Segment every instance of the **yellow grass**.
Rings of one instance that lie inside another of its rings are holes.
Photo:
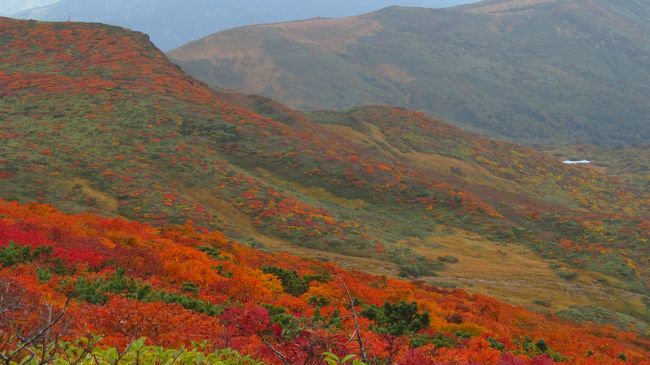
[[[474,293],[481,293],[520,306],[540,311],[556,312],[574,305],[597,305],[616,311],[629,313],[633,309],[641,310],[643,306],[638,295],[622,289],[623,285],[613,278],[586,271],[578,271],[578,279],[571,281],[562,280],[550,267],[551,262],[543,259],[527,248],[517,243],[497,243],[467,231],[441,226],[428,237],[405,239],[397,243],[433,260],[443,256],[455,256],[460,262],[448,265],[446,270],[438,272],[436,276],[423,279],[432,284],[450,284]],[[244,237],[253,239],[271,251],[286,252],[299,256],[333,262],[349,269],[363,271],[378,275],[397,276],[399,271],[396,265],[371,258],[349,256],[297,246],[285,240],[258,232],[248,216],[231,203],[202,189],[193,189],[192,193],[198,201],[221,212],[224,222]],[[275,183],[287,184],[304,194],[345,204],[351,204],[346,200],[319,189],[301,187],[293,183],[277,181]],[[598,281],[608,281],[607,287]]]
[[[573,305],[597,305],[624,312],[641,305],[637,294],[616,288],[616,279],[606,278],[613,286],[604,287],[597,279],[604,279],[603,275],[586,271],[578,271],[578,279],[571,281],[562,280],[549,266],[550,262],[543,259],[527,248],[515,243],[505,244],[492,242],[478,235],[457,229],[439,229],[431,237],[424,239],[408,239],[400,243],[429,258],[436,258],[442,256],[453,256],[459,259],[458,263],[449,265],[447,270],[438,273],[438,277],[429,279],[433,282],[444,282],[453,284],[472,292],[486,294],[517,305],[539,310],[557,311]],[[550,307],[540,306],[536,301],[549,303]]]
[[[75,178],[70,180],[66,184],[68,189],[71,190],[80,189],[83,194],[87,197],[95,201],[98,208],[112,213],[116,213],[118,209],[118,201],[113,197],[101,191],[95,189],[91,186],[89,181],[81,178]]]

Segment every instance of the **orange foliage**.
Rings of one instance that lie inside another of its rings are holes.
[[[429,312],[430,326],[423,330],[424,334],[454,337],[456,333],[464,333],[452,348],[440,348],[430,345],[411,349],[408,338],[391,338],[373,331],[373,322],[365,318],[358,318],[369,356],[382,359],[394,351],[399,364],[442,364],[461,363],[500,364],[502,354],[492,347],[488,338],[498,339],[508,352],[518,352],[517,340],[526,336],[534,340],[542,339],[554,350],[569,359],[567,363],[616,363],[616,358],[623,352],[633,364],[649,364],[650,343],[631,333],[625,333],[609,327],[572,325],[479,295],[472,295],[460,290],[447,291],[422,284],[342,270],[334,265],[296,258],[287,254],[269,255],[231,242],[218,232],[203,232],[190,225],[169,227],[161,230],[146,225],[113,218],[104,218],[88,214],[66,215],[47,205],[30,204],[26,205],[0,200],[0,248],[12,242],[33,247],[48,246],[67,254],[59,257],[72,270],[54,274],[45,284],[38,281],[35,268],[47,268],[52,262],[46,257],[0,270],[0,280],[11,280],[39,300],[61,306],[72,287],[63,285],[84,276],[95,278],[109,276],[113,269],[97,269],[107,265],[123,268],[128,276],[147,283],[155,289],[223,306],[226,312],[217,316],[207,315],[193,307],[159,301],[141,302],[118,293],[110,296],[105,304],[95,305],[76,299],[69,308],[75,320],[73,337],[93,333],[103,335],[105,344],[123,346],[134,338],[145,336],[152,342],[174,347],[204,340],[215,346],[230,346],[274,364],[278,360],[264,343],[271,344],[296,362],[304,363],[307,352],[331,350],[342,354],[359,350],[348,339],[355,329],[349,305],[341,280],[362,303],[380,306],[385,303],[416,302],[420,311]],[[327,274],[325,280],[311,282],[305,295],[293,296],[286,293],[280,278],[260,271],[268,265],[294,271],[298,276]],[[261,304],[284,308],[287,313],[308,326],[291,339],[283,338],[281,326],[273,323],[268,311]],[[328,303],[317,311],[326,318],[340,312],[341,328],[320,327],[312,318],[317,312],[312,298],[326,298]],[[196,293],[187,292],[188,282],[195,286]],[[209,247],[210,255],[197,249]]]

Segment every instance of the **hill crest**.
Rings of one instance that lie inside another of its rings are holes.
[[[344,109],[367,104],[386,104],[426,111],[480,132],[528,143],[556,144],[587,143],[605,146],[647,144],[649,134],[645,123],[647,91],[642,80],[650,78],[648,38],[650,9],[644,2],[580,1],[540,1],[524,2],[499,0],[442,9],[426,9],[394,7],[357,17],[314,22],[288,23],[285,28],[278,24],[246,27],[214,34],[170,52],[169,56],[187,72],[214,87],[230,88],[275,98],[293,107],[307,110]],[[355,40],[336,44],[337,39]]]

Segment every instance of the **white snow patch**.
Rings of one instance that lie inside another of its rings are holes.
[[[587,164],[591,164],[591,161],[587,160],[567,160],[563,161],[564,164],[573,165]]]

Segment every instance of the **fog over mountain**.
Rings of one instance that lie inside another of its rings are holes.
[[[58,21],[66,20],[104,23],[122,26],[147,33],[158,47],[164,50],[170,50],[190,41],[218,31],[245,25],[302,19],[316,17],[338,17],[354,15],[379,9],[390,5],[417,6],[437,8],[472,2],[472,0],[363,0],[359,1],[339,0],[314,0],[310,1],[296,0],[169,0],[63,0],[51,5],[23,11],[14,15],[19,18]],[[20,0],[9,0],[14,3]]]

